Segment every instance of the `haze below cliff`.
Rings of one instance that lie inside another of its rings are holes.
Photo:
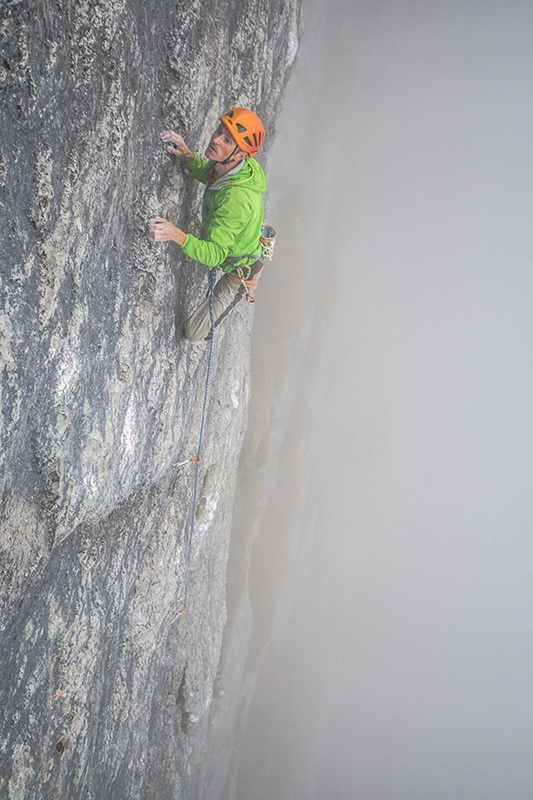
[[[272,220],[279,232],[276,259],[263,278],[254,325],[251,417],[241,466],[229,585],[233,605],[222,664],[238,652],[237,620],[251,641],[238,693],[239,713],[230,741],[234,754],[224,782],[212,772],[204,796],[240,800],[316,800],[464,798],[529,800],[533,777],[528,751],[531,739],[533,643],[528,620],[531,603],[531,499],[533,421],[531,411],[531,191],[533,115],[531,104],[533,10],[524,3],[321,2],[305,0],[303,50],[288,90],[269,172]]]

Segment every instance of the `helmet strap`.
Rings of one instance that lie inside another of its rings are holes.
[[[233,159],[233,157],[235,153],[239,148],[237,144],[232,152],[225,160],[218,162],[219,163],[223,165],[226,165],[230,163]]]

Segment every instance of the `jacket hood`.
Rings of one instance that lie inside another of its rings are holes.
[[[230,171],[214,182],[207,190],[217,190],[227,183],[233,185],[241,185],[246,188],[256,192],[263,193],[266,188],[266,179],[261,165],[254,158],[247,158],[242,162],[242,166]]]

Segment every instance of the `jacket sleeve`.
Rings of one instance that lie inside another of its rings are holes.
[[[211,165],[212,163],[202,158],[196,153],[193,161],[185,162],[184,166],[196,180],[204,184],[208,184],[208,177]]]
[[[210,267],[216,267],[221,265],[228,255],[235,256],[248,254],[236,252],[235,243],[254,217],[254,209],[252,193],[243,188],[233,187],[224,191],[224,195],[211,219],[205,239],[200,239],[189,234],[181,249],[186,255],[203,264]]]

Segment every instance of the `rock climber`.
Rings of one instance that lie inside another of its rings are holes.
[[[206,185],[202,207],[202,221],[205,238],[198,238],[182,230],[161,217],[150,219],[147,235],[151,242],[174,241],[187,256],[211,268],[221,267],[224,274],[214,287],[213,305],[215,325],[219,325],[245,296],[251,300],[263,263],[257,260],[263,250],[260,241],[263,212],[262,194],[266,187],[264,172],[255,158],[264,140],[264,128],[258,116],[247,108],[236,108],[220,116],[220,124],[212,135],[205,153],[206,159],[190,150],[181,135],[169,130],[161,132],[161,139],[168,144],[167,151],[184,159],[186,167],[194,178]],[[193,343],[211,339],[211,318],[208,297],[184,324],[184,336]]]

